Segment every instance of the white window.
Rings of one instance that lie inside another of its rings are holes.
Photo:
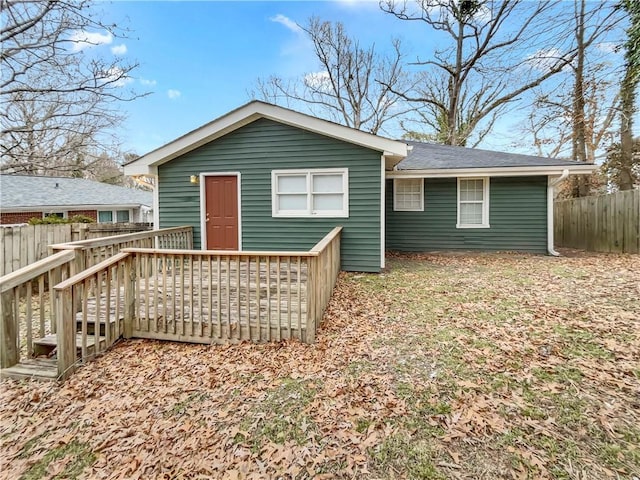
[[[277,217],[348,217],[348,169],[318,169],[316,170],[273,170],[272,175],[272,216]]]
[[[394,179],[394,211],[424,211],[424,179],[419,178],[417,179]]]
[[[489,177],[482,177],[480,178],[458,178],[457,199],[458,199],[457,218],[457,228],[489,228]]]
[[[104,210],[102,211],[98,211],[98,223],[126,223],[130,222],[131,214],[131,210]]]

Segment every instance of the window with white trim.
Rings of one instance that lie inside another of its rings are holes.
[[[272,170],[272,216],[277,217],[348,217],[348,169],[315,169],[311,170]]]
[[[457,197],[458,201],[457,212],[457,228],[489,228],[489,177],[481,177],[479,178],[458,178],[457,185]]]
[[[424,211],[424,179],[420,178],[414,179],[402,179],[396,178],[394,181],[394,211]]]
[[[102,210],[98,212],[98,223],[126,223],[130,222],[131,214],[131,210]]]

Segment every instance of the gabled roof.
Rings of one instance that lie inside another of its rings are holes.
[[[135,208],[143,205],[149,207],[153,206],[153,194],[149,192],[113,185],[85,179],[75,178],[32,176],[12,175],[0,175],[0,208],[5,211],[29,208],[37,209],[44,208],[69,207],[96,207],[105,206]]]
[[[470,174],[493,174],[497,172],[520,172],[524,174],[550,174],[568,169],[571,173],[590,173],[598,167],[596,165],[559,159],[463,147],[408,141],[410,150],[406,158],[399,162],[394,169],[398,176],[419,172],[426,174],[443,175],[450,171],[452,175],[466,171]]]
[[[261,118],[268,119],[379,151],[392,161],[392,165],[407,155],[407,142],[393,140],[368,133],[325,120],[261,101],[254,100],[160,147],[125,165],[124,172],[128,175],[141,175],[152,174],[152,169],[254,121]]]

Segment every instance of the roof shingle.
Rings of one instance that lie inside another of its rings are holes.
[[[398,163],[397,170],[421,170],[440,169],[473,168],[520,167],[571,166],[586,164],[579,162],[527,155],[445,145],[434,144],[412,141],[406,141],[412,148],[405,159]]]
[[[34,207],[92,205],[134,206],[143,205],[151,207],[153,203],[153,194],[150,192],[112,185],[86,179],[74,178],[10,175],[0,175],[0,205],[4,211],[11,208]]]

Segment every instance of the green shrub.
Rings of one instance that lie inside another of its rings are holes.
[[[55,216],[51,216],[43,218],[33,217],[28,221],[29,225],[57,224],[84,223],[95,223],[95,220],[93,218],[83,215],[77,215],[67,218],[63,218]]]

